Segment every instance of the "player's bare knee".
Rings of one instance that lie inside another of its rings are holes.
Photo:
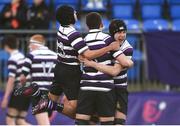
[[[14,117],[8,117],[7,115],[6,120],[6,124],[9,125],[16,125],[15,118],[16,117],[12,118]]]
[[[90,120],[91,115],[90,117],[90,115],[80,114],[76,114],[76,119],[77,119]]]
[[[100,121],[101,125],[114,125],[114,117],[100,117]]]
[[[43,113],[36,114],[35,117],[38,123],[38,125],[50,125],[48,114],[47,112],[41,112]]]
[[[99,120],[100,118],[100,122],[101,122],[114,121],[114,117],[100,117]]]
[[[16,120],[16,124],[19,125],[25,125],[24,122],[25,124],[25,119],[23,118],[17,118]]]
[[[124,113],[117,111],[116,112],[115,118],[122,119],[126,120],[126,115]]]

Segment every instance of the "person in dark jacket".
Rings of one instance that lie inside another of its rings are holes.
[[[26,28],[27,24],[27,20],[26,15],[27,11],[27,7],[24,1],[25,0],[12,0],[12,2],[4,6],[4,7],[1,13],[0,14],[0,28],[3,29],[22,29]]]
[[[28,9],[27,17],[28,15],[28,27],[31,29],[47,29],[49,28],[50,16],[48,8],[45,3],[44,0],[34,0],[34,1],[33,5]]]

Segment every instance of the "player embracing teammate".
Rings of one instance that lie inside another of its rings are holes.
[[[40,101],[37,106],[34,107],[34,113],[44,110],[56,110],[76,119],[76,124],[82,124],[84,125],[89,124],[90,117],[95,114],[98,114],[101,124],[107,125],[118,124],[124,124],[126,119],[127,107],[127,69],[132,67],[133,63],[131,59],[133,49],[131,45],[127,42],[126,38],[126,34],[127,28],[123,21],[119,20],[113,20],[110,25],[109,29],[111,36],[102,32],[101,29],[103,25],[102,23],[101,16],[97,13],[89,13],[86,17],[86,23],[89,29],[89,32],[83,41],[81,35],[74,27],[77,18],[74,9],[68,6],[61,6],[57,11],[56,15],[57,19],[61,25],[57,33],[57,43],[58,51],[57,49],[58,60],[54,72],[54,79],[49,94],[49,99],[45,99]],[[63,93],[62,92],[66,95],[68,104],[62,104],[58,103],[59,96]],[[84,64],[82,73],[80,67],[80,63],[78,59],[78,55],[80,55],[80,59]]]

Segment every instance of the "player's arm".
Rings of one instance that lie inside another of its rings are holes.
[[[110,45],[100,49],[96,50],[92,50],[86,49],[88,50],[84,51],[82,55],[88,59],[91,60],[89,59],[94,59],[98,57],[102,56],[108,52],[109,52],[113,50],[118,50],[119,48],[119,43],[115,42],[111,43]]]
[[[6,86],[5,92],[2,102],[1,106],[3,109],[7,107],[8,101],[8,99],[12,92],[14,87],[15,77],[16,77],[17,65],[14,61],[8,61],[8,69],[9,73],[8,77],[9,75],[8,80]]]
[[[8,79],[5,91],[4,98],[4,99],[8,99],[13,90],[14,86],[15,78],[10,76]]]
[[[32,60],[33,59],[33,55],[29,54],[28,54],[24,61],[24,63],[22,69],[22,74],[20,76],[20,80],[21,84],[24,84],[26,82],[26,78],[28,74],[29,74],[31,70]]]
[[[79,57],[80,61],[84,63],[84,65],[88,67],[92,67],[96,69],[97,70],[110,75],[113,76],[117,76],[121,71],[123,69],[121,65],[117,63],[112,66],[101,64],[91,60],[85,59],[87,58]]]
[[[122,66],[126,68],[130,68],[134,65],[133,61],[123,54],[122,54],[120,55],[115,59],[122,65]]]
[[[115,43],[110,44],[110,45],[105,47],[101,49],[95,50],[89,50],[89,49],[85,42],[81,36],[82,35],[78,32],[75,32],[70,35],[68,37],[71,42],[71,46],[76,50],[77,50],[79,54],[80,54],[88,59],[93,59],[101,56],[105,54],[110,51],[114,50],[118,50],[119,48],[119,43],[113,42]]]
[[[134,65],[133,61],[124,54],[123,51],[120,50],[115,52],[114,51],[113,56],[119,63],[120,65],[121,63],[122,67],[126,68],[130,68],[131,67]]]

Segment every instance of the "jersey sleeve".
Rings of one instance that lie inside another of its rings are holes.
[[[123,54],[130,59],[132,59],[133,52],[133,48],[132,47],[128,47],[120,51],[123,52],[121,54]],[[115,63],[119,63],[116,59],[115,62]],[[120,54],[116,56],[116,58],[120,55]],[[118,52],[118,51],[117,50],[117,52]]]
[[[112,56],[116,59],[119,55],[123,54],[123,52],[120,48],[118,51],[111,51]]]
[[[15,61],[11,60],[9,60],[8,63],[8,69],[9,73],[8,76],[11,77],[16,77],[17,67],[17,63]]]
[[[30,73],[32,64],[33,56],[32,54],[28,54],[24,61],[24,63],[22,69],[22,73],[26,76]]]
[[[103,41],[105,42],[107,46],[111,44],[111,43],[115,41],[113,37],[112,39],[112,37],[108,35],[108,36],[105,37]]]
[[[68,36],[71,46],[80,54],[82,54],[86,49],[87,51],[88,47],[85,42],[81,36],[82,35],[78,32],[76,31],[72,33]]]

